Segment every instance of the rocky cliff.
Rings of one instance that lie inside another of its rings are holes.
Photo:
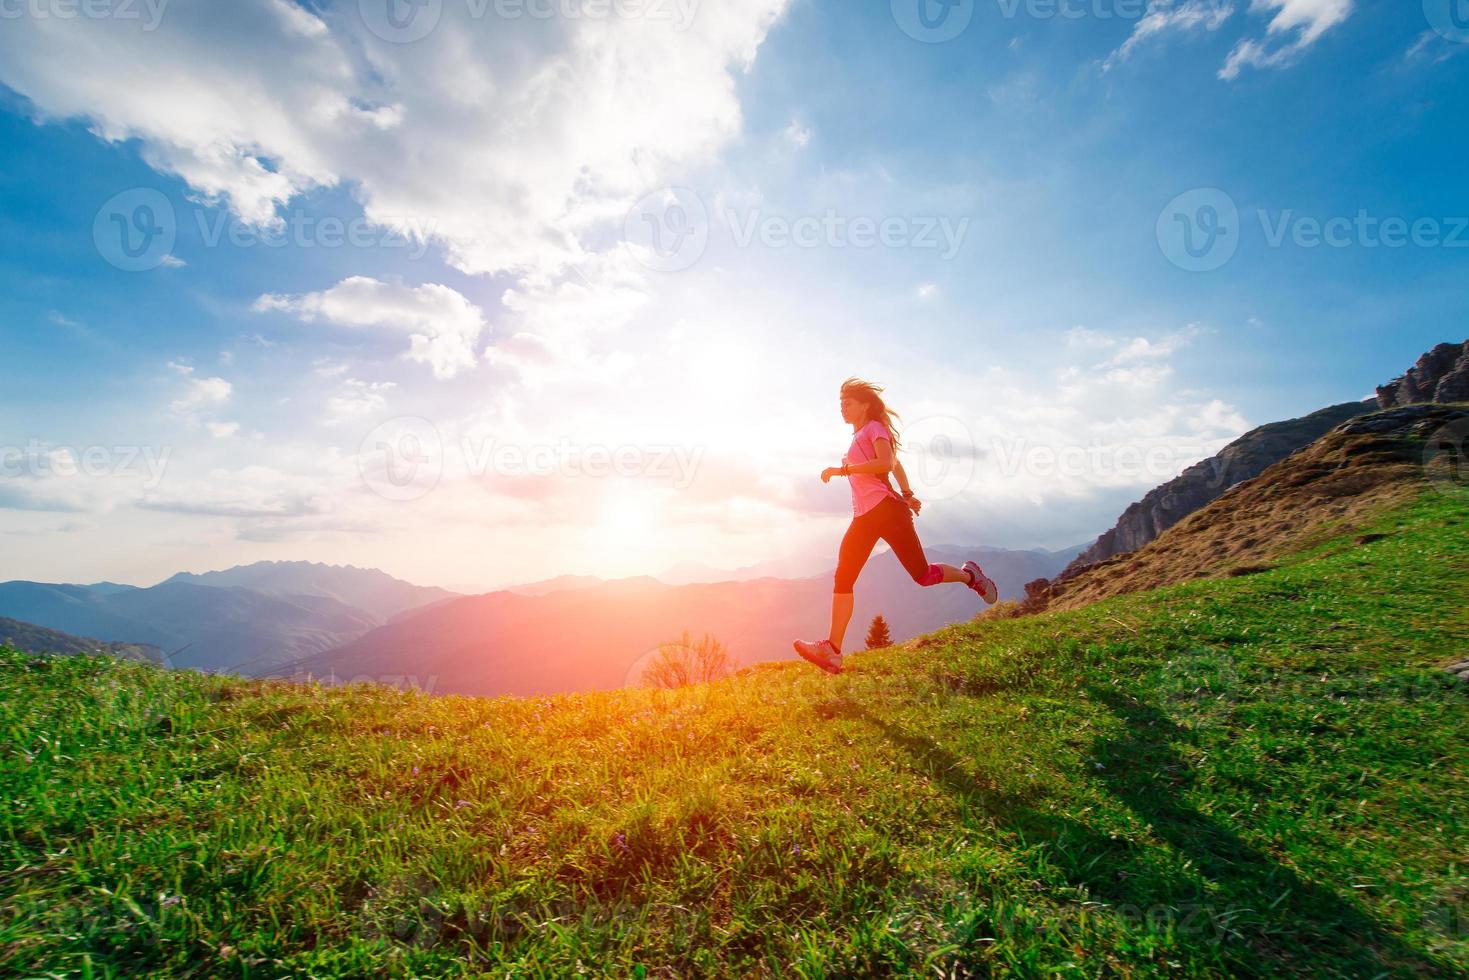
[[[1420,403],[1440,403],[1469,402],[1469,340],[1459,344],[1440,344],[1424,355],[1404,375],[1377,388],[1378,405],[1384,409]]]
[[[1245,483],[1232,488],[1135,553],[1118,556],[1045,586],[1034,582],[1020,613],[1077,608],[1113,595],[1156,588],[1205,577],[1245,575],[1268,569],[1275,560],[1323,534],[1344,535],[1364,528],[1382,509],[1407,502],[1435,481],[1461,481],[1459,445],[1433,462],[1424,454],[1439,433],[1464,431],[1469,424],[1469,410],[1454,405],[1418,404],[1351,418],[1301,451],[1292,454]],[[1358,544],[1369,544],[1378,534],[1358,538]]]
[[[1103,535],[1068,566],[1057,581],[1066,581],[1090,565],[1145,546],[1182,519],[1220,496],[1228,489],[1263,472],[1272,465],[1316,441],[1339,424],[1373,409],[1371,401],[1342,403],[1293,420],[1267,424],[1245,434],[1214,456],[1195,464],[1174,479],[1158,487],[1125,510],[1114,527]]]

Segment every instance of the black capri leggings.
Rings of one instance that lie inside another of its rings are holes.
[[[841,542],[834,589],[834,594],[848,594],[852,592],[858,577],[879,538],[886,541],[914,581],[923,586],[936,585],[942,578],[942,570],[928,562],[914,526],[913,515],[907,504],[892,497],[886,497],[869,511],[853,519]]]

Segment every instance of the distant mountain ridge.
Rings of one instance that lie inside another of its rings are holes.
[[[333,565],[304,561],[265,561],[199,574],[179,572],[164,583],[186,583],[205,586],[246,588],[272,595],[311,595],[324,596],[377,615],[385,620],[406,610],[456,596],[454,592],[441,588],[412,585],[376,569],[366,569],[348,565]]]
[[[121,659],[143,661],[161,664],[165,662],[162,649],[146,644],[132,644],[111,642],[73,635],[5,617],[0,617],[0,645],[36,654],[63,654],[106,653]]]
[[[411,585],[377,570],[303,562],[263,562],[199,575],[182,573],[149,588],[103,583],[92,585],[67,585],[17,581],[0,583],[0,615],[44,628],[119,643],[146,644],[161,648],[168,662],[178,667],[251,673],[337,647],[412,609],[457,596],[447,590]]]
[[[248,672],[258,665],[288,660],[337,645],[376,627],[381,619],[328,597],[311,595],[277,596],[241,588],[222,588],[175,582],[117,592],[95,591],[85,586],[61,586],[30,582],[0,583],[0,615],[61,631],[116,642],[148,644],[162,648],[170,663],[180,667]]]
[[[647,575],[531,594],[514,589],[445,601],[398,619],[342,646],[273,670],[274,675],[409,684],[438,694],[523,695],[611,689],[635,681],[636,665],[661,643],[687,630],[697,636],[708,631],[724,642],[739,665],[793,658],[792,639],[826,636],[829,623],[833,570],[801,578],[769,577],[672,585]],[[930,588],[917,587],[890,551],[874,554],[856,586],[856,608],[844,646],[859,648],[872,615],[883,614],[895,643],[950,623],[969,621],[985,607],[972,591],[953,585]],[[1027,580],[1057,574],[1074,553],[938,546],[925,549],[930,561],[955,563],[974,557],[994,577],[1005,598],[1019,597]]]

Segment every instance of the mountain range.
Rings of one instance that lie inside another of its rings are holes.
[[[769,576],[745,578],[751,568],[725,572],[722,580],[676,584],[649,577],[611,580],[573,574],[467,598],[440,588],[421,587],[388,576],[379,570],[301,562],[264,562],[204,574],[181,573],[147,589],[105,582],[92,585],[0,582],[0,617],[111,642],[161,647],[164,660],[172,666],[258,675],[311,674],[322,677],[367,677],[421,686],[436,678],[439,691],[484,694],[603,689],[636,680],[633,663],[684,630],[715,633],[745,663],[790,656],[794,637],[826,635],[832,574],[786,580]],[[873,614],[883,613],[898,641],[956,620],[970,619],[980,608],[972,592],[956,589],[918,589],[886,551],[875,554],[857,589],[858,608],[849,632],[859,643]],[[958,563],[975,556],[1008,597],[1021,595],[1023,583],[1038,576],[1056,575],[1076,552],[930,547],[931,560]],[[718,569],[684,567],[680,576],[721,579]],[[598,649],[604,652],[591,661],[580,651]]]
[[[829,624],[832,574],[795,579],[762,578],[672,585],[651,577],[637,577],[528,594],[509,590],[451,600],[398,619],[342,646],[277,669],[275,675],[346,681],[363,680],[417,687],[433,694],[524,695],[611,689],[639,682],[642,666],[662,642],[678,638],[682,632],[713,635],[729,649],[736,666],[794,657],[791,640],[826,636]],[[947,624],[970,620],[985,607],[972,591],[959,587],[925,588],[917,587],[890,551],[873,555],[855,589],[856,605],[844,648],[860,647],[871,617],[880,614],[887,620],[894,643]],[[930,561],[960,564],[968,557],[978,560],[1008,599],[1022,595],[1024,582],[1060,572],[1079,549],[1057,552],[938,546],[925,549]]]
[[[114,642],[160,647],[165,661],[173,666],[251,674],[339,646],[388,621],[390,615],[454,595],[446,590],[420,587],[393,578],[380,571],[306,562],[264,562],[201,575],[182,573],[149,588],[107,583],[79,585],[16,581],[0,583],[0,615],[50,629]]]
[[[0,644],[36,653],[55,654],[105,653],[121,659],[163,663],[162,649],[149,645],[109,642],[87,637],[79,637],[5,617],[0,617]]]

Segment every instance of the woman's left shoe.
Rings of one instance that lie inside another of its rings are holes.
[[[832,674],[838,674],[842,673],[841,654],[835,648],[828,638],[814,643],[802,640],[794,640],[793,647],[801,657]]]
[[[993,604],[997,601],[998,595],[997,587],[993,580],[987,577],[977,563],[971,560],[965,562],[962,567],[964,571],[970,574],[971,580],[969,587],[978,593],[987,604]]]

